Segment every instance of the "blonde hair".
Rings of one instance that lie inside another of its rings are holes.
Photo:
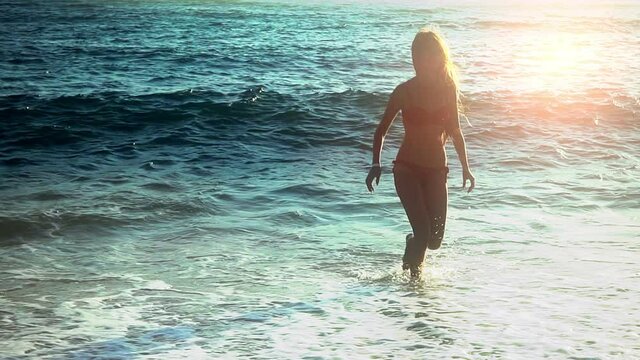
[[[420,28],[414,38],[411,48],[413,65],[417,75],[421,70],[418,61],[418,55],[425,53],[432,55],[439,55],[442,60],[442,67],[436,77],[436,85],[442,91],[451,91],[452,86],[455,93],[456,102],[456,106],[460,115],[466,118],[463,113],[463,108],[460,99],[463,96],[459,90],[459,84],[458,67],[453,63],[448,45],[437,25],[430,25]]]
[[[435,24],[421,28],[415,36],[411,46],[412,54],[412,59],[417,72],[419,68],[416,66],[417,58],[420,53],[435,53],[441,57],[443,61],[442,71],[439,75],[438,80],[442,81],[443,80],[449,85],[454,85],[457,89],[458,85],[458,81],[457,68],[451,59],[450,51],[443,36]]]

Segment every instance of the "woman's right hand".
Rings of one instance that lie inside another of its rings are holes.
[[[369,192],[373,192],[374,191],[373,184],[373,180],[376,179],[376,185],[380,184],[379,183],[380,178],[381,174],[381,167],[379,166],[372,166],[369,171],[369,173],[366,179],[366,184]]]

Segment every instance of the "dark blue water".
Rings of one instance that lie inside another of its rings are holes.
[[[415,2],[338,3],[189,1],[2,1],[0,5],[0,325],[0,356],[32,358],[148,357],[153,358],[290,358],[419,357],[426,352],[440,358],[632,358],[640,356],[638,290],[640,175],[640,66],[640,7],[632,2],[590,2],[513,7],[500,3],[459,2],[426,4]],[[448,227],[442,249],[428,253],[424,280],[412,283],[400,269],[405,236],[411,230],[394,188],[390,166],[404,135],[400,114],[391,127],[382,152],[383,176],[373,195],[365,187],[374,131],[393,87],[413,76],[409,44],[420,25],[438,24],[461,71],[464,112],[462,125],[477,186],[469,195],[462,188],[460,168],[452,143],[446,144],[450,163]]]

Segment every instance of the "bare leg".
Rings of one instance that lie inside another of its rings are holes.
[[[411,233],[406,236],[405,244],[406,242],[405,250],[402,259],[403,263],[402,265],[402,269],[405,270],[410,269],[414,251],[413,249],[414,245],[414,237],[413,233]]]
[[[439,249],[443,241],[447,214],[448,190],[446,180],[446,175],[434,175],[435,176],[430,176],[428,181],[423,182],[423,200],[428,213],[431,217],[431,236],[428,242],[428,249],[433,250]]]
[[[422,265],[427,245],[432,233],[431,226],[431,222],[427,207],[424,202],[423,187],[421,183],[421,179],[409,168],[400,164],[396,164],[393,171],[395,188],[407,215],[409,221],[413,230],[414,239],[410,240],[408,249],[409,255],[409,261],[412,265],[412,276],[417,275],[418,271],[418,267]]]

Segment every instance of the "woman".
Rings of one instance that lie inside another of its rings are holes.
[[[378,185],[381,173],[380,154],[386,134],[396,116],[397,112],[401,110],[405,132],[404,138],[393,164],[394,183],[397,194],[400,199],[414,233],[407,235],[403,263],[403,270],[410,269],[411,277],[418,277],[421,273],[427,248],[433,250],[440,248],[443,239],[447,212],[448,191],[447,186],[448,167],[444,144],[450,136],[462,165],[463,189],[470,180],[469,193],[475,186],[475,179],[470,170],[467,159],[465,140],[460,128],[458,116],[458,86],[454,67],[450,58],[448,49],[441,36],[431,29],[423,28],[416,35],[412,44],[412,58],[416,76],[409,80],[400,84],[393,90],[382,119],[376,130],[373,143],[373,163],[366,180],[368,191],[373,192],[373,179]]]

